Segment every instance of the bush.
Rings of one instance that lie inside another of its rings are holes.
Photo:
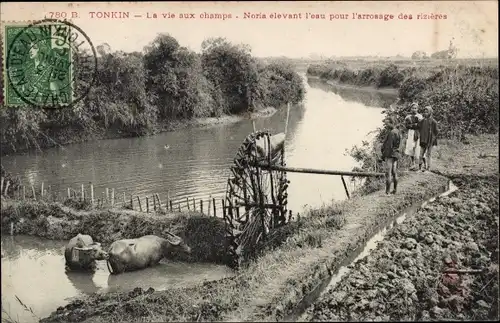
[[[439,138],[463,140],[467,134],[498,133],[499,114],[498,109],[499,94],[498,67],[496,61],[494,66],[480,64],[476,66],[460,64],[456,66],[433,66],[417,65],[405,66],[401,62],[396,64],[368,66],[359,69],[349,68],[338,63],[309,66],[307,73],[312,76],[318,76],[324,79],[359,85],[370,85],[378,87],[393,87],[399,89],[399,103],[391,108],[384,111],[387,116],[395,117],[404,134],[404,117],[410,113],[410,102],[417,101],[422,108],[428,105],[433,106],[434,116],[438,123],[440,131]],[[354,147],[347,153],[361,164],[357,171],[380,171],[382,166],[377,157],[386,132],[384,128],[378,128],[373,142]],[[364,188],[369,191],[380,186],[380,180],[365,180]],[[403,168],[407,161],[403,160]]]
[[[46,147],[90,139],[110,132],[123,136],[136,136],[154,134],[162,129],[163,125],[174,121],[200,117],[218,117],[224,114],[244,113],[262,106],[273,106],[277,108],[289,102],[298,103],[304,98],[305,90],[302,80],[292,67],[283,63],[274,63],[268,66],[261,66],[253,56],[247,45],[235,45],[223,38],[208,39],[203,42],[201,55],[181,46],[175,38],[167,34],[160,34],[144,49],[144,53],[113,51],[107,44],[97,45],[98,59],[96,81],[87,96],[71,108],[55,109],[7,108],[0,105],[0,147],[3,154],[32,148]],[[79,65],[74,65],[75,76],[81,70]],[[4,75],[0,74],[0,83]],[[75,58],[75,62],[82,61]]]

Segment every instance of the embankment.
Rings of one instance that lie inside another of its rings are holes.
[[[367,239],[377,231],[381,223],[391,220],[406,208],[438,194],[446,189],[448,180],[444,177],[430,173],[410,173],[400,185],[400,192],[395,196],[387,196],[380,191],[317,210],[293,224],[285,243],[267,252],[247,268],[241,269],[237,276],[220,281],[210,282],[194,288],[158,292],[138,290],[129,294],[118,293],[105,295],[95,295],[75,301],[42,320],[44,322],[80,321],[95,322],[144,320],[149,321],[204,321],[277,320],[282,319],[292,311],[305,295],[309,294],[319,284],[330,277],[351,254],[355,250],[362,247]]]
[[[353,265],[350,272],[337,285],[322,296],[308,311],[306,318],[312,321],[380,320],[384,321],[475,320],[498,320],[498,296],[499,214],[498,197],[499,193],[498,160],[498,136],[484,135],[480,137],[468,137],[468,144],[444,141],[437,152],[435,162],[436,171],[453,180],[458,190],[427,205],[404,222],[388,232],[384,241],[367,257]]]
[[[58,203],[49,203],[37,201],[19,201],[2,198],[2,206],[0,211],[3,234],[8,234],[13,223],[13,234],[23,234],[58,240],[68,240],[79,233],[91,235],[95,241],[100,242],[105,247],[114,241],[121,239],[140,237],[147,234],[162,235],[167,230],[182,237],[192,249],[192,255],[178,254],[172,255],[172,259],[184,261],[195,261],[221,263],[232,267],[233,260],[229,255],[223,220],[219,218],[204,216],[196,212],[188,213],[151,214],[121,209],[78,211]]]
[[[458,176],[452,180],[460,189],[449,196],[439,198],[418,211],[416,215],[408,219],[389,233],[384,241],[366,258],[356,263],[349,274],[333,289],[324,295],[313,307],[309,317],[310,321],[352,321],[361,320],[374,321],[483,320],[498,320],[498,176],[483,178],[472,176]]]
[[[112,128],[106,129],[95,129],[91,132],[81,131],[81,129],[68,127],[51,133],[48,135],[41,134],[37,141],[37,148],[42,149],[84,142],[99,140],[125,138],[131,138],[141,136],[141,134],[131,133]],[[186,128],[203,128],[240,122],[244,120],[250,120],[258,118],[268,118],[275,114],[277,109],[273,107],[267,107],[254,110],[256,111],[237,114],[225,114],[218,117],[200,117],[183,120],[172,120],[164,122],[148,135],[152,135],[164,132],[174,131]],[[10,146],[6,143],[2,143],[0,156],[25,152],[34,147],[29,146],[31,145],[14,147]]]

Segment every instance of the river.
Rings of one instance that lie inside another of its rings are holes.
[[[202,128],[189,128],[148,137],[115,139],[81,143],[57,148],[47,149],[41,152],[34,151],[23,154],[3,157],[2,164],[8,172],[21,178],[23,184],[48,187],[60,195],[66,195],[68,186],[77,191],[83,185],[93,184],[96,198],[102,197],[106,188],[113,188],[119,201],[125,192],[127,201],[130,196],[140,196],[142,200],[157,192],[163,202],[168,195],[173,201],[185,201],[186,197],[207,200],[209,196],[220,198],[224,197],[227,181],[236,151],[253,128],[250,119],[236,123]],[[394,96],[374,92],[334,87],[316,79],[307,79],[303,74],[307,89],[306,99],[303,105],[291,107],[286,142],[287,165],[293,167],[320,168],[342,170],[351,170],[355,163],[351,157],[344,155],[346,150],[368,138],[366,134],[379,126],[382,118],[380,106],[394,100]],[[300,213],[305,205],[316,206],[347,197],[340,179],[336,176],[312,175],[289,173],[289,209]],[[257,129],[268,129],[274,132],[284,132],[286,120],[286,112],[284,108],[269,118],[262,118],[255,121]]]
[[[237,149],[253,128],[252,123],[247,121],[204,128],[189,128],[150,137],[107,140],[77,144],[2,158],[4,167],[15,176],[20,176],[25,184],[37,185],[41,182],[64,195],[68,187],[79,188],[81,184],[93,183],[97,194],[101,194],[106,187],[115,188],[116,192],[145,196],[158,192],[163,199],[169,190],[172,199],[224,197],[230,167]],[[31,308],[38,318],[46,316],[73,297],[88,293],[131,289],[138,287],[162,289],[198,283],[204,280],[220,279],[233,273],[226,267],[208,264],[187,264],[166,262],[156,267],[133,273],[111,277],[104,262],[99,262],[98,269],[94,275],[65,272],[63,255],[64,241],[51,241],[25,236],[2,236],[2,318],[6,317],[5,310],[16,322],[35,322],[35,316],[22,306],[19,300]],[[383,117],[381,108],[394,100],[394,96],[374,92],[335,87],[314,79],[303,77],[308,92],[304,104],[291,108],[286,143],[287,166],[344,170],[351,170],[356,163],[345,151],[369,138],[366,134],[380,126]],[[315,207],[333,201],[347,198],[339,176],[312,175],[289,173],[289,209],[302,213],[305,207]],[[280,132],[285,129],[286,111],[279,111],[271,117],[256,120],[256,128]]]

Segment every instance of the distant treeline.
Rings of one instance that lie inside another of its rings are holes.
[[[11,108],[1,107],[0,118],[0,142],[2,154],[34,147],[44,147],[96,138],[100,136],[136,136],[152,134],[167,129],[169,124],[183,122],[193,118],[221,116],[227,114],[239,114],[270,106],[278,108],[289,102],[298,103],[305,97],[305,90],[302,80],[290,64],[283,62],[264,63],[251,55],[251,49],[245,45],[235,45],[223,38],[211,38],[203,41],[201,54],[180,45],[176,39],[167,34],[160,34],[141,52],[126,53],[121,51],[112,51],[107,44],[97,46],[98,64],[96,81],[89,94],[73,107],[53,110],[36,108]]]
[[[373,86],[377,88],[390,87],[399,89],[400,102],[394,106],[393,114],[402,122],[404,118],[409,112],[409,102],[417,101],[421,107],[431,105],[434,110],[434,116],[440,125],[442,138],[450,138],[463,139],[465,134],[493,133],[498,132],[499,113],[498,109],[499,97],[498,63],[473,66],[465,64],[455,65],[410,65],[406,62],[399,64],[382,64],[363,67],[360,63],[354,69],[341,62],[337,63],[309,66],[307,74],[327,80],[359,86]]]
[[[491,64],[491,60],[483,65],[463,64],[447,66],[423,63],[415,66],[407,61],[402,61],[397,64],[384,62],[358,62],[348,64],[341,62],[318,65],[311,65],[308,69],[308,75],[319,77],[326,80],[360,86],[372,86],[377,88],[390,87],[398,89],[400,100],[389,109],[383,111],[387,117],[394,117],[404,133],[404,119],[410,112],[410,103],[416,101],[421,108],[428,105],[432,106],[435,118],[439,124],[440,132],[438,139],[438,146],[440,139],[449,139],[465,141],[467,134],[498,133],[499,113],[499,92],[498,63]],[[368,171],[378,171],[383,169],[383,165],[376,156],[380,154],[379,149],[387,130],[381,126],[377,131],[373,142],[365,142],[360,146],[354,146],[348,154],[360,163],[360,169]],[[379,180],[367,180],[362,188],[368,192],[382,187]],[[357,166],[354,170],[359,170]]]

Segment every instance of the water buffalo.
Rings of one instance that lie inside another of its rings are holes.
[[[162,238],[154,235],[147,235],[139,238],[119,240],[112,243],[109,249],[108,270],[113,274],[118,274],[127,271],[131,271],[145,268],[151,266],[157,265],[161,259],[166,258],[171,251],[179,251],[187,253],[191,253],[191,248],[179,237],[170,233],[166,232],[166,238]]]
[[[102,249],[100,244],[93,241],[92,237],[88,235],[84,235],[79,233],[79,234],[71,239],[65,248],[65,258],[67,267],[71,269],[81,269],[86,270],[95,268],[95,260],[108,260],[108,253]]]

